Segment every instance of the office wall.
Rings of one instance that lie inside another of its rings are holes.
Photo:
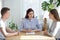
[[[23,16],[21,15],[22,13],[21,14],[22,10],[21,0],[2,0],[2,7],[6,7],[10,8],[10,18],[8,20],[8,24],[12,19],[14,23],[15,22],[19,27],[20,23],[20,18]]]
[[[9,19],[8,19],[8,23],[12,20],[20,27],[20,22],[22,18],[24,18],[25,14],[26,14],[26,11],[28,8],[32,8],[35,11],[35,17],[37,17],[40,20],[40,23],[41,21],[44,17],[49,18],[49,16],[47,14],[48,14],[48,11],[44,11],[41,9],[41,4],[43,1],[47,1],[48,2],[49,0],[2,0],[2,6],[1,6],[1,0],[0,0],[0,7],[9,7],[10,8],[10,14],[11,14]],[[60,7],[58,7],[56,8],[58,11],[60,13]],[[48,21],[49,23],[51,23],[51,21]],[[56,0],[53,1],[56,1]],[[51,26],[51,24],[50,25]],[[60,15],[60,14],[59,15]]]
[[[9,23],[12,19],[18,26],[20,26],[20,22],[21,18],[24,18],[26,13],[26,11],[28,8],[32,8],[35,12],[35,18],[36,16],[39,20],[39,18],[42,19],[43,15],[43,10],[41,8],[41,3],[45,0],[40,1],[42,0],[32,0],[34,1],[30,0],[29,1],[27,0],[2,0],[2,7],[9,7],[10,9],[10,15],[11,13],[9,20],[8,18],[9,22],[8,20]]]
[[[12,19],[19,27],[20,25],[20,23],[21,19],[25,17],[26,11],[28,8],[32,8],[35,12],[35,17],[37,17],[40,21],[41,22],[44,17],[48,18],[50,17],[46,14],[49,14],[48,11],[43,11],[41,7],[41,3],[44,1],[48,1],[47,2],[50,0],[41,0],[43,1],[39,0],[2,0],[2,7],[9,7],[10,9],[10,15],[11,13],[9,20],[8,18],[9,22],[8,20],[9,23]],[[58,7],[57,9],[59,9]],[[50,21],[49,22],[50,24]]]
[[[1,8],[2,8],[2,0],[0,0],[0,11],[1,11]],[[1,18],[1,14],[0,14],[0,18]],[[2,13],[0,12],[0,13]]]

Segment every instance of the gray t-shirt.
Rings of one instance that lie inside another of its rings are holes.
[[[57,21],[53,21],[51,26],[48,31],[48,35],[53,36],[53,33],[56,27]]]
[[[57,28],[56,24],[57,26],[57,21],[54,21],[48,31],[48,35],[53,36],[53,31],[54,33],[56,26]],[[60,29],[59,29],[56,34],[55,37],[56,38],[60,38]]]
[[[5,39],[4,35],[0,32],[0,40],[5,40]]]

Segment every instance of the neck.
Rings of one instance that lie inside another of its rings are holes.
[[[53,21],[57,21],[54,17]]]
[[[32,18],[29,18],[30,21]]]
[[[2,20],[5,21],[6,21],[6,18],[2,17]]]

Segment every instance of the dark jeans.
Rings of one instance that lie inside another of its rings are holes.
[[[0,40],[4,40],[6,39],[0,38]]]
[[[60,38],[56,38],[56,40],[60,40]]]

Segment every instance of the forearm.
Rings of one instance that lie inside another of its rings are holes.
[[[16,31],[11,30],[13,29],[7,28],[6,29],[6,30],[8,33],[12,33]]]
[[[16,33],[11,33],[5,34],[5,37],[8,37],[18,35],[17,31]]]
[[[12,35],[17,35],[18,33],[19,32],[9,33],[7,32],[5,28],[0,28],[2,29],[2,33],[3,33],[5,37],[14,36]]]
[[[20,31],[22,32],[28,32],[28,31],[24,29],[22,30]]]
[[[11,30],[7,30],[8,33],[14,33],[16,31]]]

